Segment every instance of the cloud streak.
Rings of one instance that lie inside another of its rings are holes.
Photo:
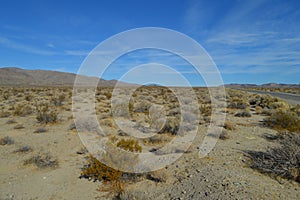
[[[0,35],[0,45],[5,46],[7,48],[13,49],[24,52],[29,53],[40,55],[44,55],[49,56],[58,54],[56,53],[58,52],[45,50],[38,48],[34,47],[30,45],[26,45],[9,39],[5,37],[1,37]]]

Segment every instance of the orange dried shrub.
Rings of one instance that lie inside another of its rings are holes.
[[[95,157],[91,156],[90,156],[88,161],[88,165],[85,167],[81,173],[81,178],[89,178],[95,180],[114,181],[119,180],[122,175],[122,172],[107,166],[101,162],[96,159]]]

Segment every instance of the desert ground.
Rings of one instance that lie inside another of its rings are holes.
[[[221,100],[226,102],[226,107],[219,108],[227,115],[222,132],[214,149],[205,158],[199,158],[199,148],[211,122],[210,115],[214,107],[210,103],[210,97],[206,88],[195,88],[199,110],[199,121],[197,121],[197,134],[190,147],[176,161],[157,171],[139,174],[117,172],[91,160],[91,157],[78,136],[72,113],[81,109],[72,107],[72,87],[1,87],[0,92],[0,161],[0,199],[40,199],[44,200],[63,199],[196,199],[300,199],[300,172],[299,165],[300,159],[299,140],[300,122],[300,109],[299,104],[292,105],[281,99],[264,94],[255,94],[226,88],[226,96],[219,96]],[[149,106],[154,103],[163,106],[168,119],[153,137],[141,139],[134,138],[120,130],[114,120],[110,106],[112,95],[112,88],[98,88],[95,95],[96,113],[100,124],[103,129],[110,132],[109,138],[121,148],[127,151],[157,152],[165,145],[177,137],[182,137],[177,134],[178,119],[184,114],[193,120],[193,115],[187,106],[184,113],[179,112],[179,105],[175,95],[168,88],[144,86],[138,89],[132,96],[129,107],[131,118],[141,126],[155,128],[160,117],[155,121],[149,118]],[[160,154],[171,154],[182,153],[181,149],[175,149]],[[124,108],[121,103],[117,114],[122,117]],[[125,148],[127,143],[134,142],[134,148]],[[185,96],[185,101],[190,102],[189,98]],[[184,88],[178,89],[184,94]]]

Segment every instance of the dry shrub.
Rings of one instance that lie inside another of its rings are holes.
[[[121,140],[117,142],[117,147],[119,147],[127,151],[134,152],[140,152],[142,151],[142,147],[138,144],[138,141],[131,139],[121,139]]]
[[[27,165],[32,164],[39,168],[54,168],[58,166],[58,161],[51,156],[50,153],[40,153],[36,155],[35,155],[28,159],[24,161],[24,165]]]
[[[251,117],[252,116],[250,112],[246,110],[239,112],[234,115],[237,117]]]
[[[212,108],[210,104],[206,105],[201,105],[200,108],[200,113],[205,116],[211,116],[212,110]]]
[[[234,124],[231,122],[227,121],[226,123],[225,121],[224,127],[225,129],[230,130],[235,130]]]
[[[147,174],[147,178],[150,180],[154,181],[155,182],[166,182],[169,176],[169,173],[168,175],[167,170],[163,169],[161,169],[156,171],[150,172],[151,173]]]
[[[103,181],[104,184],[99,188],[100,191],[107,192],[111,195],[118,199],[120,195],[124,192],[124,185],[126,179],[134,179],[139,175],[132,173],[126,173],[108,166],[105,164],[99,161],[94,157],[90,155],[87,166],[86,164],[82,170],[80,178],[85,178],[96,181]],[[107,146],[107,152],[111,153],[104,154],[102,158],[106,161],[106,163],[113,164],[111,163],[117,164],[117,166],[123,165],[130,161],[133,166],[134,164],[134,160],[137,156],[133,155],[129,158],[120,153],[122,151],[116,152],[111,152],[115,147],[111,146]],[[128,139],[123,139],[119,140],[118,138],[114,137],[109,141],[113,144],[127,152],[141,152],[142,148],[136,140]]]
[[[38,122],[43,123],[52,123],[57,122],[58,118],[58,114],[56,110],[54,108],[50,108],[48,104],[45,104],[37,106],[36,111],[37,109],[37,114],[36,118]]]
[[[178,117],[168,117],[166,120],[164,127],[157,133],[170,133],[171,135],[175,135],[179,134],[178,132],[180,123]]]
[[[281,130],[285,129],[294,132],[299,132],[300,130],[300,119],[297,114],[291,111],[286,111],[278,110],[280,111],[273,112],[270,117],[266,118],[264,121],[265,125],[275,129]]]
[[[245,109],[249,107],[249,104],[246,99],[244,99],[236,96],[234,97],[229,99],[230,102],[229,102],[227,107],[229,108],[236,109]]]
[[[16,150],[15,153],[27,153],[32,151],[32,148],[29,146],[22,146]]]
[[[227,131],[223,129],[219,137],[221,140],[225,140],[229,139],[229,136]]]
[[[99,180],[110,181],[115,181],[120,180],[122,173],[121,171],[117,170],[114,169],[104,164],[96,159],[95,157],[91,156],[90,156],[88,161],[88,165],[85,166],[81,173],[80,179],[81,178],[85,178],[92,179],[95,181]]]
[[[14,109],[14,110],[13,114],[19,116],[25,116],[33,113],[33,109],[28,105],[18,104]]]
[[[124,189],[124,191],[116,198],[113,199],[116,200],[138,200],[147,199],[147,197],[144,193],[143,191],[135,189],[127,190],[129,189]]]
[[[47,132],[47,129],[44,127],[40,127],[38,128],[33,132],[36,133],[42,133]]]
[[[8,124],[12,124],[17,123],[14,119],[10,119],[5,123]]]
[[[115,181],[120,180],[120,179],[122,175],[124,173],[116,169],[114,169],[102,163],[92,156],[90,156],[88,162],[88,163],[83,169],[81,174],[81,178],[85,178],[92,179],[95,181],[99,180],[99,181],[103,180],[104,181]],[[118,140],[118,138],[114,137],[111,139],[111,143],[124,150],[130,152],[140,152],[142,151],[142,147],[140,146],[136,140],[130,139],[124,139]],[[102,159],[106,159],[107,164],[108,163],[113,162],[113,163],[117,162],[113,159],[117,159],[114,157],[118,157],[118,162],[123,162],[123,160],[121,160],[126,158],[121,158],[116,154],[112,155],[107,155]],[[125,160],[125,162],[128,161],[129,160]],[[116,147],[112,147],[110,148],[114,148]]]
[[[9,145],[14,144],[14,141],[11,137],[7,136],[0,139],[0,145]]]
[[[149,144],[153,145],[158,144],[162,144],[170,142],[172,138],[170,135],[166,134],[158,134],[154,135],[154,136],[143,139],[143,141],[145,144]]]
[[[21,129],[26,128],[22,125],[24,124],[16,124],[18,125],[14,126],[14,129]]]
[[[256,114],[262,114],[263,109],[261,109],[263,108],[259,106],[255,106],[255,110]]]
[[[3,108],[0,112],[0,118],[5,118],[10,116],[12,114],[10,112],[6,111],[4,111]]]
[[[281,137],[284,138],[280,140],[280,146],[275,148],[271,148],[265,152],[257,151],[247,151],[247,156],[251,157],[251,165],[250,163],[251,168],[259,170],[260,172],[285,178],[294,180],[300,183],[300,136],[299,134],[289,134]]]

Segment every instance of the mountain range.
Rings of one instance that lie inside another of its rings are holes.
[[[73,73],[62,72],[46,70],[28,70],[19,68],[11,67],[6,68],[0,68],[0,86],[73,86],[75,80],[77,75]],[[94,83],[94,81],[98,82],[98,85],[108,87],[114,87],[118,80],[105,80],[100,78],[94,77],[84,76],[80,76],[80,80],[85,83],[92,82]],[[132,84],[121,82],[122,86],[128,86],[132,85]]]
[[[73,73],[62,72],[46,70],[30,70],[12,67],[8,67],[6,68],[0,68],[0,86],[73,86],[75,80],[77,75]],[[253,88],[257,87],[270,88],[296,88],[300,87],[300,84],[286,84],[268,83],[260,85],[252,84],[226,84],[223,86],[230,88]],[[115,80],[105,80],[100,78],[94,77],[84,76],[80,76],[80,80],[87,83],[93,81],[91,82],[97,81],[99,86],[112,87],[119,81]],[[135,85],[130,83],[122,82],[118,82],[123,86],[130,86]]]

